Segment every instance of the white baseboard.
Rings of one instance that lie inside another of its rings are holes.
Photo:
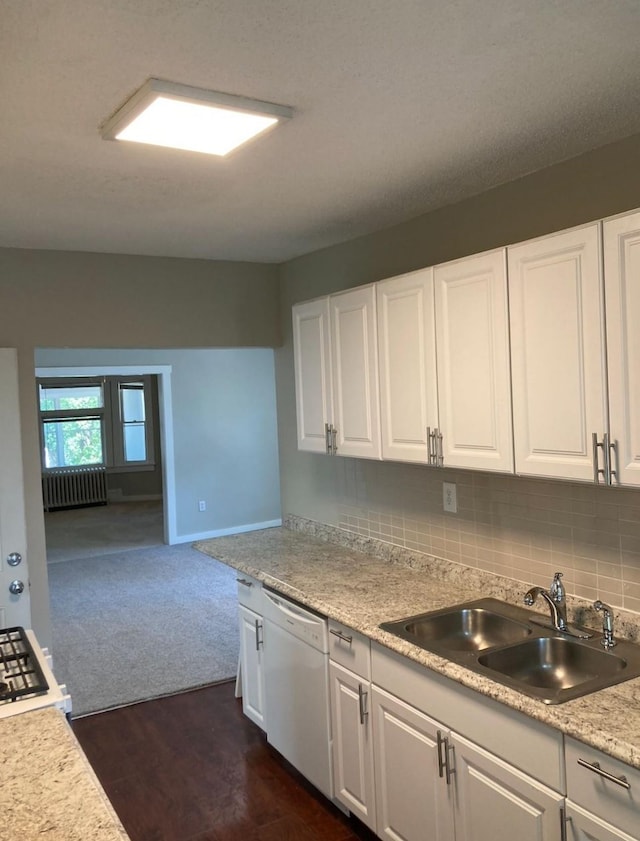
[[[234,527],[187,535],[176,535],[171,543],[174,544],[192,542],[213,538],[248,532],[264,529],[278,527],[282,525],[282,519],[267,521],[260,523],[241,525]]]

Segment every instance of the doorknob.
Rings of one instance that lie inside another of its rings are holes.
[[[16,579],[10,583],[9,588],[10,593],[14,595],[20,595],[24,590],[24,583],[20,580]]]
[[[18,565],[22,562],[22,557],[20,553],[17,552],[13,552],[8,555],[6,559],[8,564],[13,567]]]

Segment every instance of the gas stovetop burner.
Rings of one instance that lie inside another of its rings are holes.
[[[45,693],[49,687],[23,627],[14,627],[0,630],[0,703],[11,702],[26,697]]]

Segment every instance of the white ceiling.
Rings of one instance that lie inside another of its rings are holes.
[[[640,131],[640,4],[635,0],[1,0],[0,21],[0,246],[128,253],[276,262],[387,226]],[[99,125],[150,76],[294,106],[294,119],[226,159],[100,139]]]

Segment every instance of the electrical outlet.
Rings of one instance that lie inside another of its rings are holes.
[[[457,513],[457,497],[456,484],[444,482],[443,485],[443,506],[445,512],[453,513]]]
[[[206,511],[206,501],[204,500],[199,500],[198,504],[198,508],[200,512],[202,512]]]

